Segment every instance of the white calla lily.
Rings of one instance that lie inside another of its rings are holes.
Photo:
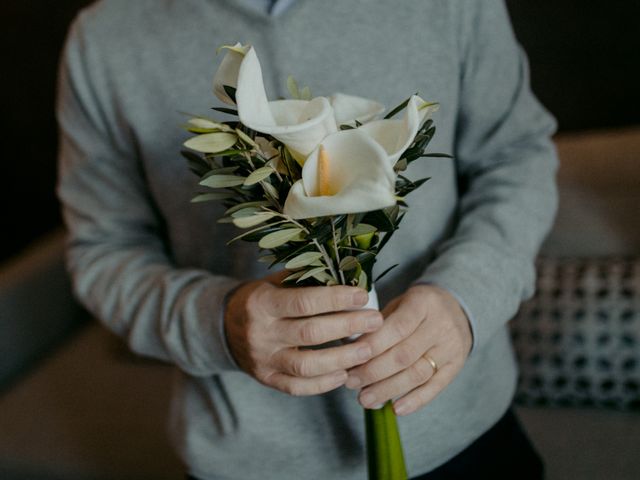
[[[361,97],[344,94],[340,93],[336,93],[328,98],[334,111],[334,115],[337,125],[347,124],[352,126],[356,121],[363,124],[372,120],[381,114],[384,110],[384,105],[372,100]]]
[[[254,130],[262,133],[271,135],[285,144],[299,163],[303,164],[310,152],[328,135],[337,131],[337,127],[329,101],[323,97],[318,97],[310,101],[302,100],[283,100],[268,102],[262,78],[261,66],[254,49],[250,48],[245,55],[239,69],[236,96],[240,121],[245,125]]]
[[[395,192],[395,175],[386,153],[380,145],[366,134],[358,129],[340,131],[327,137],[309,156],[302,170],[302,179],[293,185],[286,200],[283,210],[285,214],[297,219],[370,211],[392,206],[396,203]]]
[[[220,49],[226,49],[227,52],[214,76],[213,83],[213,90],[216,96],[223,102],[230,105],[235,105],[235,102],[229,97],[224,88],[225,85],[235,88],[237,87],[237,82],[239,69],[244,57],[250,46],[244,46],[238,43],[232,46],[224,46]]]
[[[412,143],[420,127],[425,119],[438,109],[438,105],[426,102],[417,95],[413,95],[409,100],[405,110],[405,114],[403,119],[386,119],[376,120],[363,125],[358,129],[365,132],[369,135],[384,148],[388,155],[391,165],[395,164],[402,154]]]

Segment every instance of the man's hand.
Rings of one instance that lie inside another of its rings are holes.
[[[363,363],[371,358],[372,349],[367,341],[322,349],[305,348],[344,338],[357,333],[373,332],[382,326],[382,313],[372,310],[344,311],[364,306],[367,301],[367,293],[361,289],[346,286],[287,288],[280,287],[281,274],[275,274],[265,279],[248,283],[240,287],[229,299],[225,316],[225,329],[231,352],[241,368],[263,384],[292,395],[311,395],[323,393],[342,386],[347,379],[347,370]]]
[[[462,368],[472,345],[472,336],[468,320],[460,305],[450,293],[438,287],[430,285],[415,285],[404,294],[391,301],[382,312],[385,318],[384,326],[375,332],[361,337],[356,343],[365,342],[372,346],[374,357],[368,362],[349,371],[348,388],[362,388],[359,398],[361,404],[368,408],[380,405],[391,399],[397,399],[394,403],[394,409],[397,415],[406,415],[419,409],[428,403],[450,383]],[[435,362],[436,369],[429,359]]]

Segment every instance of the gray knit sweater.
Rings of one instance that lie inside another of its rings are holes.
[[[215,47],[239,41],[253,43],[260,57],[270,98],[285,96],[286,77],[292,74],[319,96],[341,91],[376,99],[392,107],[413,93],[441,103],[432,151],[454,153],[455,160],[435,158],[414,162],[408,172],[410,178],[433,177],[409,198],[411,208],[400,229],[378,259],[378,272],[395,263],[402,265],[377,286],[383,304],[415,281],[435,282],[457,294],[474,320],[474,348],[462,372],[444,392],[419,412],[399,420],[410,476],[436,468],[470,444],[504,413],[513,395],[517,372],[506,327],[522,299],[532,294],[534,282],[533,258],[551,223],[556,204],[554,180],[556,157],[549,138],[555,124],[529,91],[527,65],[513,36],[502,0],[346,0],[300,0],[276,18],[260,12],[245,0],[103,0],[81,13],[71,29],[61,67],[58,116],[61,128],[59,191],[69,232],[68,262],[78,297],[105,325],[126,339],[133,351],[172,362],[177,368],[169,431],[191,473],[204,479],[361,479],[366,477],[363,416],[355,392],[342,388],[321,396],[295,398],[265,387],[237,369],[226,351],[220,321],[224,295],[241,280],[266,274],[253,244],[225,244],[235,232],[232,226],[216,223],[222,207],[212,204],[189,204],[198,184],[178,152],[187,135],[178,127],[185,120],[180,111],[206,115],[217,102],[211,92],[211,80],[216,67]]]

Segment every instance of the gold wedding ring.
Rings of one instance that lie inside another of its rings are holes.
[[[435,375],[436,374],[438,370],[438,366],[436,362],[432,357],[427,354],[425,354],[424,357],[429,363],[431,366],[433,370],[433,375]]]

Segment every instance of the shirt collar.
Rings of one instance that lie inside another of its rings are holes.
[[[278,16],[285,12],[296,0],[252,0],[248,3],[250,3],[257,9],[273,17]]]

